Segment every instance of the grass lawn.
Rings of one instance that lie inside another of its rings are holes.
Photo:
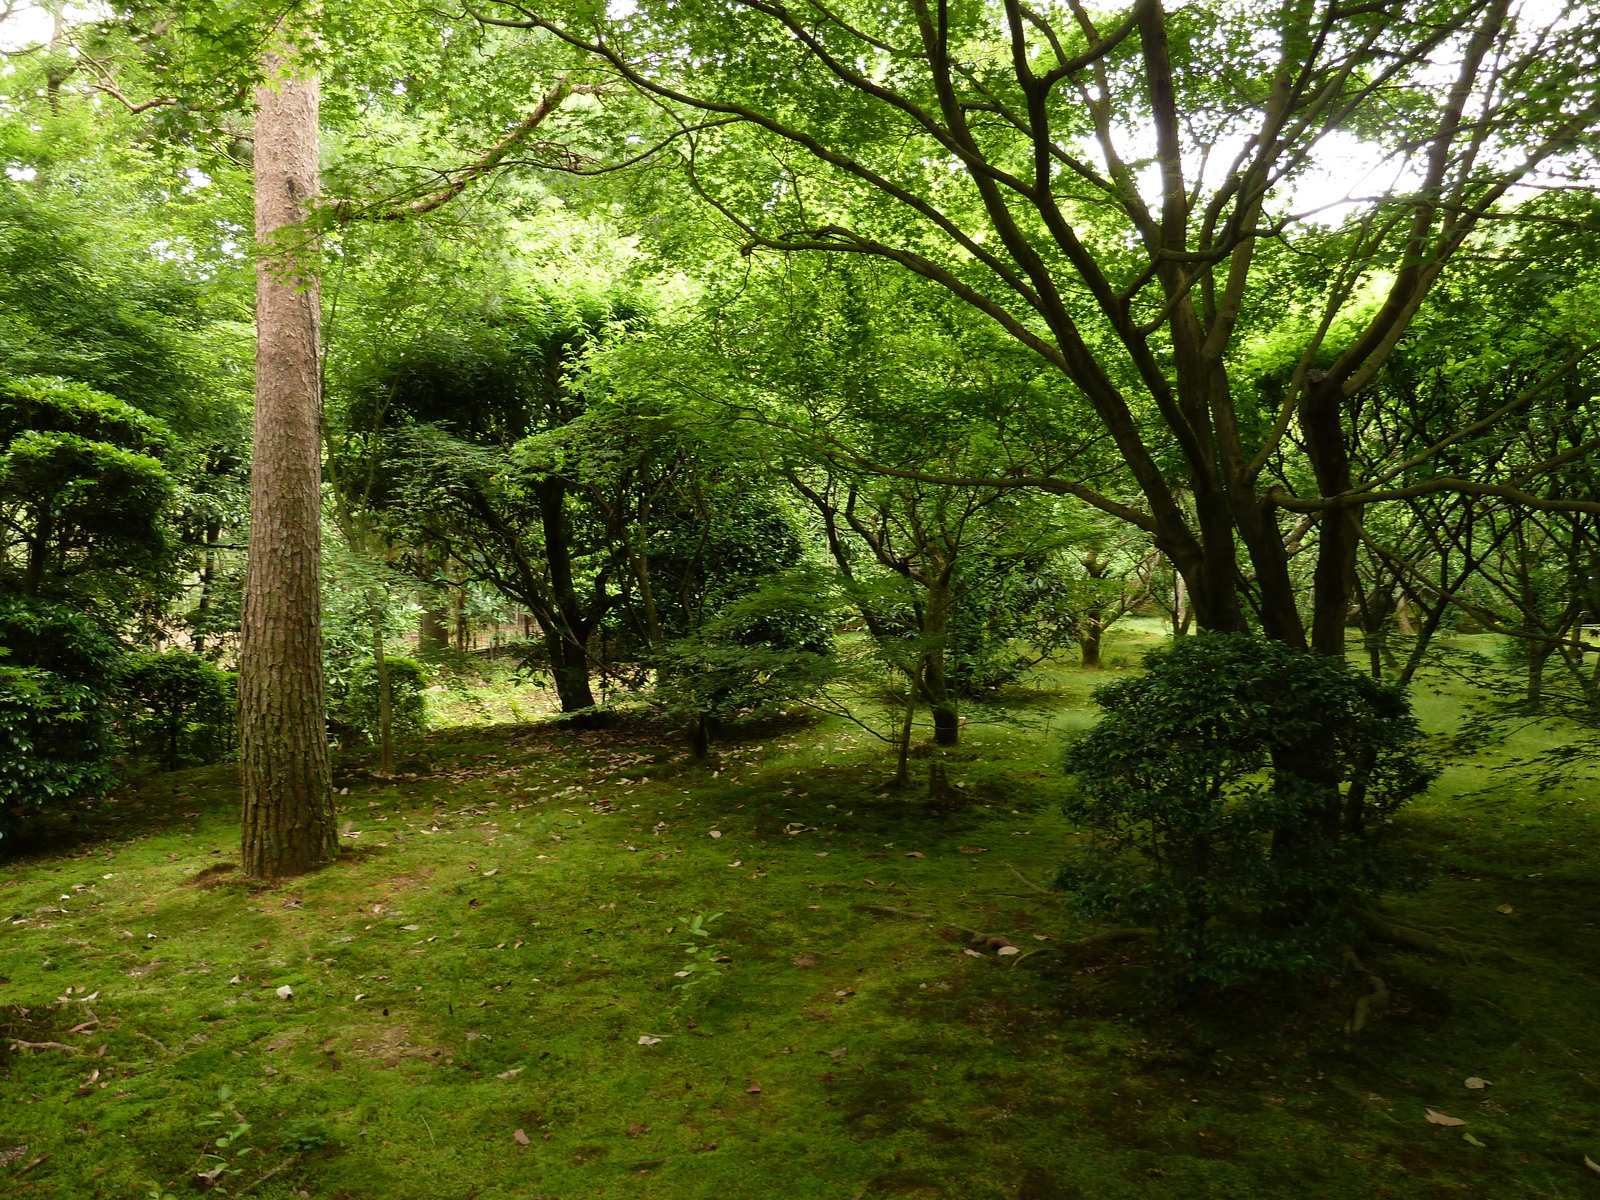
[[[1404,821],[1439,870],[1429,890],[1393,901],[1395,915],[1454,939],[1463,953],[1369,952],[1394,1001],[1358,1038],[1342,1032],[1362,983],[1323,981],[1294,994],[1265,991],[1174,1014],[1152,1007],[1137,948],[1061,949],[1093,929],[1023,883],[1048,873],[1073,833],[1056,809],[1062,783],[1051,764],[1061,729],[1088,721],[1089,676],[1060,669],[1045,690],[1020,691],[949,758],[956,803],[887,791],[884,750],[835,722],[748,729],[704,766],[645,724],[585,734],[520,723],[442,730],[426,739],[427,770],[389,781],[344,764],[342,859],[320,874],[265,889],[236,879],[236,785],[225,767],[158,776],[125,791],[93,840],[0,864],[0,1195],[71,1198],[198,1196],[205,1172],[229,1195],[452,1200],[947,1197],[957,1200],[1147,1197],[1600,1197],[1600,1072],[1600,807],[1591,793],[1542,807],[1529,799],[1462,800],[1483,778],[1477,764],[1457,764]],[[1007,936],[1024,954],[967,953],[972,931]],[[711,956],[729,960],[685,991],[676,972]],[[1424,694],[1424,713],[1443,722],[1454,699]],[[695,915],[714,913],[709,940],[684,932]]]

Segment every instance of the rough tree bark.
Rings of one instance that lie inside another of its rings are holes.
[[[255,134],[255,234],[263,249],[257,265],[257,353],[250,531],[240,659],[240,761],[243,789],[242,854],[245,873],[258,879],[291,876],[312,870],[335,857],[337,833],[331,793],[320,625],[320,443],[319,303],[317,250],[302,228],[318,183],[319,88],[316,76],[296,70],[292,53],[281,44],[264,57],[264,82],[258,89]]]

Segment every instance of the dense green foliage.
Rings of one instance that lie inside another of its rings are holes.
[[[1226,986],[1273,972],[1301,975],[1335,967],[1338,946],[1355,932],[1350,908],[1417,879],[1417,866],[1387,843],[1388,824],[1400,807],[1425,791],[1437,772],[1421,760],[1422,736],[1404,693],[1356,673],[1344,663],[1241,635],[1207,634],[1149,654],[1142,675],[1108,684],[1094,694],[1104,715],[1092,731],[1071,744],[1063,761],[1075,787],[1064,810],[1090,833],[1090,843],[1058,872],[1057,883],[1080,910],[1153,927],[1178,976],[1191,981]]]
[[[110,396],[60,378],[34,377],[0,382],[0,515],[4,522],[4,542],[0,544],[0,587],[29,594],[52,594],[115,610],[125,608],[140,589],[169,587],[171,544],[163,521],[173,501],[173,481],[161,458],[168,450],[171,436],[163,423]]]
[[[130,751],[147,757],[164,770],[215,763],[230,755],[235,745],[235,708],[236,678],[195,654],[178,649],[129,655],[118,673],[115,704],[118,731]]]
[[[377,666],[370,658],[356,664],[350,672],[343,688],[330,696],[330,722],[333,730],[352,745],[371,745],[379,739],[379,682]],[[390,692],[391,726],[395,738],[412,739],[428,727],[426,696],[431,674],[423,664],[409,657],[385,655],[384,668]]]
[[[59,603],[0,594],[0,836],[17,833],[41,822],[69,818],[110,785],[113,744],[110,700],[121,663],[119,647],[93,620]]]
[[[773,575],[757,581],[750,592],[727,603],[703,621],[693,635],[665,644],[657,658],[659,679],[654,702],[669,718],[691,728],[696,755],[707,754],[709,734],[716,726],[736,718],[770,716],[788,702],[809,697],[825,688],[834,672],[830,618],[838,612],[839,602],[816,572],[802,569]]]

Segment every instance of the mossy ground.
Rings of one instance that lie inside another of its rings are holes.
[[[1167,1013],[1149,1004],[1138,952],[1063,951],[1058,944],[1091,930],[1016,878],[1044,876],[1073,834],[1057,811],[1056,733],[1086,719],[1088,676],[1068,670],[995,710],[1014,723],[973,726],[948,765],[957,803],[887,790],[884,751],[834,723],[745,730],[705,766],[647,725],[578,734],[539,724],[448,729],[427,738],[428,772],[379,780],[346,763],[341,861],[318,875],[263,889],[236,880],[236,787],[227,768],[157,776],[124,793],[97,839],[0,867],[0,1015],[8,1038],[70,1047],[0,1051],[0,1192],[21,1197],[199,1195],[193,1176],[223,1164],[229,1195],[283,1165],[251,1195],[376,1198],[860,1198],[1516,1197],[1600,1197],[1600,1070],[1600,897],[1594,870],[1600,827],[1593,795],[1542,807],[1529,800],[1463,801],[1482,773],[1460,764],[1405,823],[1440,871],[1429,890],[1394,902],[1396,915],[1510,956],[1369,955],[1395,1000],[1359,1038],[1342,1033],[1358,983],[1330,981]],[[678,992],[686,917],[713,912],[726,973]],[[966,929],[1003,934],[1037,953],[1022,960],[965,954]],[[1453,1128],[1428,1122],[1427,1109],[1465,1120]],[[1435,717],[1452,697],[1423,697]]]

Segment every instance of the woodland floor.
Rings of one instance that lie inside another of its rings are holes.
[[[1437,881],[1391,906],[1400,919],[1455,933],[1466,955],[1372,954],[1395,1000],[1358,1038],[1342,1033],[1360,985],[1329,980],[1294,994],[1258,993],[1172,1015],[1150,1006],[1138,953],[1058,949],[1091,928],[1018,880],[1045,877],[1069,838],[1052,758],[1062,721],[1086,721],[1089,676],[1065,671],[1048,691],[1018,691],[1007,724],[973,724],[949,768],[963,801],[935,812],[920,794],[888,793],[883,749],[831,722],[747,729],[705,767],[647,725],[576,734],[538,723],[448,729],[427,736],[413,774],[382,780],[345,761],[342,859],[323,873],[273,888],[236,880],[236,790],[225,767],[157,776],[126,790],[92,840],[0,864],[0,1194],[22,1198],[198,1196],[195,1175],[223,1165],[225,1194],[351,1200],[503,1200],[945,1197],[954,1199],[1600,1197],[1600,1159],[1599,802],[1462,798],[1482,781],[1474,763],[1458,764],[1406,820],[1407,835],[1434,860]],[[712,912],[727,971],[688,992],[675,991],[687,918]],[[968,929],[1004,934],[1032,954],[1003,958],[964,952]],[[1439,717],[1450,697],[1422,700]]]

